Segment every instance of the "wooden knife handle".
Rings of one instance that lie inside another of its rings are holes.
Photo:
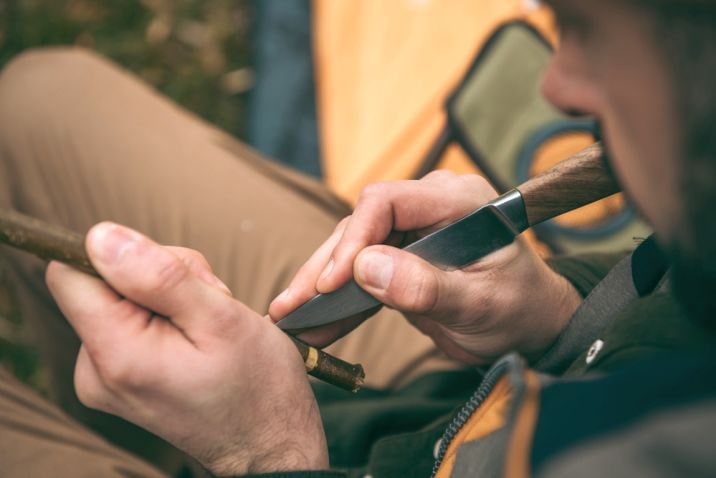
[[[616,193],[620,191],[620,187],[613,176],[607,169],[602,157],[603,149],[598,142],[568,159],[559,163],[552,168],[522,184],[517,188],[522,195],[529,225],[533,226],[539,223]]]

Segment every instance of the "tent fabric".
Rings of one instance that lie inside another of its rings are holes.
[[[463,77],[476,54],[498,25],[510,20],[521,19],[531,24],[552,42],[556,42],[556,30],[550,11],[535,1],[517,0],[453,0],[449,2],[434,0],[397,0],[389,2],[378,0],[313,0],[313,46],[324,181],[339,195],[353,203],[363,187],[372,181],[411,178],[419,168],[420,163],[446,124],[445,101]],[[460,148],[449,147],[438,166],[462,173],[479,171]]]
[[[465,77],[447,101],[448,122],[446,131],[440,138],[451,138],[459,143],[498,190],[504,192],[527,180],[539,171],[535,164],[538,159],[543,170],[594,142],[597,129],[594,119],[569,117],[547,102],[542,96],[540,86],[542,73],[551,58],[552,47],[531,25],[521,21],[510,21],[499,26],[484,44]],[[633,237],[649,235],[648,229],[636,219],[632,207],[625,207],[618,195],[585,207],[557,221],[550,221],[534,228],[540,240],[547,243],[554,252],[582,252],[598,248],[609,250],[630,249],[634,247]]]
[[[571,121],[549,106],[539,95],[540,70],[549,58],[549,47],[558,41],[551,12],[534,0],[441,0],[263,0],[258,6],[256,66],[257,80],[251,99],[249,141],[259,150],[310,175],[323,178],[329,188],[352,204],[369,182],[419,177],[434,166],[462,173],[479,173],[492,178],[497,189],[504,191],[593,142],[591,134],[569,130]],[[623,198],[617,197],[588,206],[535,230],[555,253],[633,247],[633,237],[648,236],[648,228],[623,211]],[[535,44],[526,43],[518,28],[503,38],[500,32],[521,21],[534,30]],[[542,134],[566,124],[568,129],[546,136]]]
[[[330,189],[349,202],[354,204],[364,186],[375,181],[413,178],[426,170],[425,157],[439,156],[436,166],[460,173],[479,173],[492,178],[497,189],[505,190],[593,143],[592,128],[566,118],[542,99],[539,90],[541,66],[549,60],[549,47],[557,44],[557,28],[550,10],[535,0],[392,0],[313,0],[313,48],[323,176]],[[646,237],[650,230],[627,209],[622,214],[623,198],[617,197],[598,202],[535,229],[553,252],[577,252],[634,248],[634,237]],[[495,49],[486,76],[463,81],[504,25],[522,22],[544,39],[530,44],[515,30]],[[555,134],[540,139],[543,143],[530,145],[530,140],[551,129]],[[450,142],[457,123],[463,137]],[[520,162],[525,176],[520,178]],[[548,48],[539,48],[543,40]]]
[[[571,129],[583,123],[593,128],[593,121],[570,118],[543,99],[540,86],[542,72],[552,56],[552,48],[541,36],[528,25],[522,22],[510,22],[502,25],[489,38],[473,63],[470,70],[447,102],[449,129],[501,193],[514,187],[520,182],[517,177],[517,163],[525,146],[530,143],[530,138],[559,124]],[[533,156],[530,152],[526,158],[530,162]]]

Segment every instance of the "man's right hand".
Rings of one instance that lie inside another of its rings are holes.
[[[484,178],[476,175],[458,175],[445,171],[436,171],[419,180],[376,183],[365,188],[352,215],[341,221],[334,232],[297,273],[289,287],[270,304],[269,315],[276,322],[317,293],[332,292],[353,277],[361,287],[387,306],[400,310],[419,330],[430,336],[443,351],[453,358],[472,364],[489,363],[506,352],[516,350],[531,360],[538,358],[555,339],[581,302],[581,297],[568,281],[551,270],[546,264],[522,239],[462,269],[451,271],[440,270],[418,257],[389,244],[400,245],[425,235],[458,219],[498,196]],[[316,345],[323,346],[335,340],[360,324],[366,317],[360,316],[305,332],[300,337]]]

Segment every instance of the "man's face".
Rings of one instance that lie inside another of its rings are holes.
[[[643,11],[622,0],[549,0],[555,11],[561,28],[560,45],[545,73],[543,91],[548,100],[564,111],[591,115],[599,120],[611,164],[628,194],[642,213],[653,226],[659,238],[666,243],[672,242],[680,211],[678,169],[677,165],[678,151],[675,112],[675,99],[671,81],[654,40],[653,23]]]
[[[628,0],[548,0],[556,11],[562,32],[561,44],[546,73],[543,89],[548,99],[562,109],[595,116],[601,123],[610,162],[627,193],[654,228],[660,243],[665,247],[671,261],[673,291],[690,316],[716,333],[716,217],[713,210],[716,200],[716,96],[711,81],[716,71],[716,60],[709,49],[716,39],[716,2],[698,7],[676,1],[667,5],[643,2],[638,6]]]

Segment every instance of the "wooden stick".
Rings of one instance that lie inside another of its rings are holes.
[[[47,261],[56,260],[72,266],[96,277],[100,277],[89,260],[84,247],[84,237],[74,232],[10,210],[0,208],[0,242],[31,253]],[[365,376],[362,366],[348,363],[313,347],[293,337],[289,336],[300,352],[308,373],[326,382],[355,393],[362,386]]]

